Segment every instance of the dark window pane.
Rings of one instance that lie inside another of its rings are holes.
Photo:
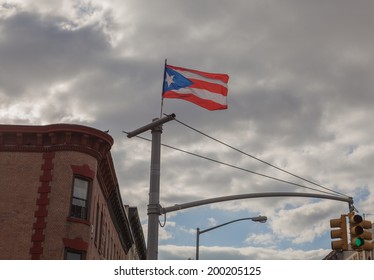
[[[87,213],[86,208],[81,206],[75,205],[74,204],[72,205],[71,216],[74,217],[84,219],[88,218],[87,217]]]
[[[71,251],[67,251],[66,254],[66,259],[69,260],[82,260],[82,253],[73,252]]]
[[[74,178],[73,193],[71,209],[71,217],[74,217],[82,219],[87,219],[88,207],[87,203],[88,195],[89,181],[78,178]]]
[[[88,187],[88,181],[83,180],[81,179],[75,178],[74,180],[74,184],[73,197],[80,198],[85,200],[87,199]]]

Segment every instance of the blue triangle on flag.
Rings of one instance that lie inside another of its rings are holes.
[[[193,84],[193,82],[174,70],[169,68],[166,68],[166,72],[165,76],[164,87],[165,91],[173,90],[177,90],[181,88],[187,87]]]

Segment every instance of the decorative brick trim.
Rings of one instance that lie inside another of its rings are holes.
[[[56,124],[44,126],[0,125],[0,151],[40,152],[65,151],[76,151],[88,154],[95,157],[99,161],[105,157],[113,144],[113,138],[108,134],[96,129],[79,125],[63,124]]]
[[[79,223],[84,224],[88,226],[92,226],[91,225],[90,221],[86,220],[78,219],[79,218],[68,217],[66,220],[70,222]]]
[[[53,160],[55,156],[54,152],[49,152],[43,154],[44,161],[41,167],[42,174],[39,179],[40,183],[38,190],[39,197],[38,195],[36,202],[37,209],[34,214],[36,221],[33,225],[33,233],[31,237],[32,245],[30,249],[31,259],[40,259],[43,253],[43,243],[45,239],[44,231],[47,225],[46,218],[48,214],[49,196],[51,189],[50,183],[52,179],[52,171],[54,166],[53,164]]]
[[[89,166],[87,164],[83,164],[85,165],[79,166],[73,165],[71,166],[72,170],[75,175],[79,175],[94,180],[96,174],[95,171],[91,170]]]
[[[42,229],[46,228],[46,222],[44,221],[44,217],[40,218],[41,217],[38,217],[36,222],[33,225],[33,229]]]
[[[80,238],[71,239],[67,238],[63,238],[63,242],[65,247],[71,249],[79,251],[82,251],[87,252],[88,248],[88,243],[82,240],[84,239]]]

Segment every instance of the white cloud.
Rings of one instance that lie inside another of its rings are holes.
[[[208,219],[208,226],[212,227],[217,225],[217,220],[214,218],[212,217]]]
[[[293,243],[296,244],[312,242],[319,236],[327,232],[329,228],[328,217],[333,213],[339,213],[339,211],[344,211],[340,204],[326,200],[315,203],[309,203],[290,209],[282,209],[272,217],[271,224],[274,235],[278,237],[276,238],[289,240]],[[341,212],[342,214],[348,212],[348,203],[345,212]]]
[[[211,247],[201,246],[199,252],[200,260],[316,260],[321,259],[331,251],[327,250],[319,249],[307,251],[288,249],[280,251],[275,249],[254,247],[239,248],[223,247]],[[179,260],[195,259],[195,254],[196,248],[187,246],[164,245],[159,247],[159,251],[160,259],[168,260],[169,259],[181,259]]]
[[[264,246],[269,247],[273,246],[277,243],[275,243],[276,239],[274,235],[275,234],[267,233],[265,234],[252,234],[247,237],[245,241],[247,244],[258,247]]]

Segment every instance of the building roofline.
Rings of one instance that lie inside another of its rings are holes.
[[[36,125],[18,125],[0,124],[0,133],[8,132],[29,133],[45,133],[60,132],[67,131],[81,133],[85,133],[89,135],[98,137],[105,141],[111,146],[113,145],[114,141],[112,137],[108,134],[100,130],[90,127],[82,125],[61,123],[63,124]]]
[[[113,138],[108,134],[102,131],[82,125],[70,124],[30,125],[6,125],[0,124],[0,150],[5,151],[38,152],[46,152],[67,150],[68,151],[77,151],[88,154],[95,157],[99,161],[105,158],[107,154],[110,150],[114,142]]]

